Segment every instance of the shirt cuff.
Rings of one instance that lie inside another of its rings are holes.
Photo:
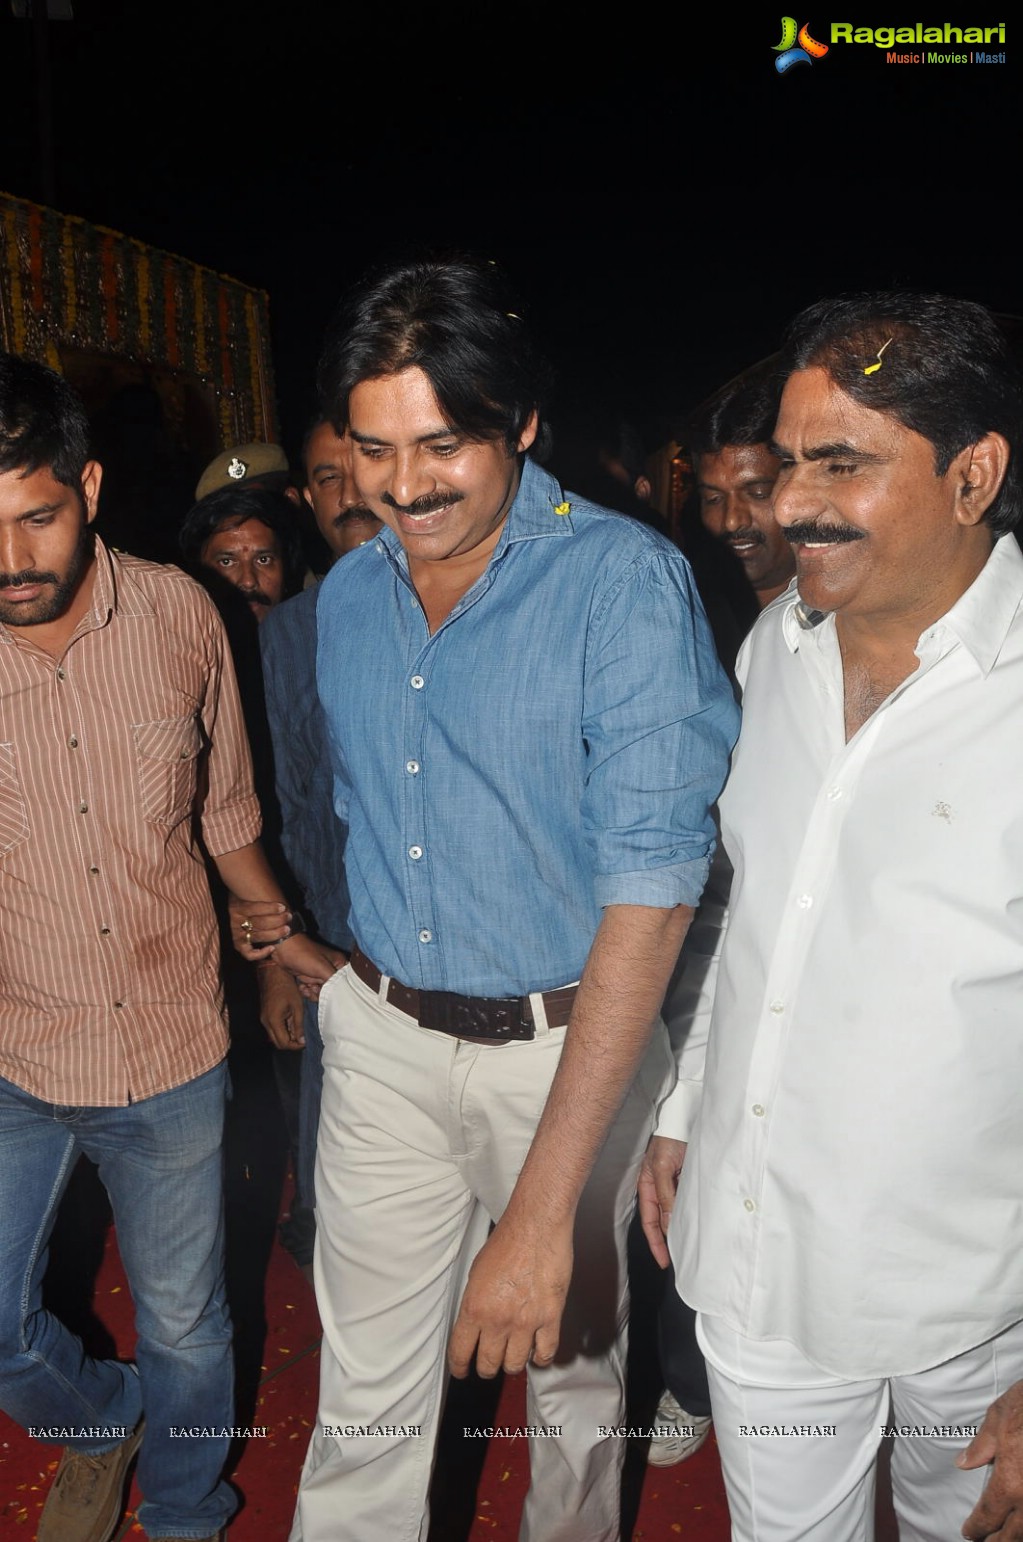
[[[253,793],[234,805],[211,814],[204,813],[202,820],[203,837],[209,856],[215,858],[240,849],[251,844],[259,838],[262,826],[259,802]]]
[[[598,874],[595,879],[595,899],[601,908],[611,905],[630,904],[670,909],[680,905],[696,907],[704,888],[710,866],[710,854],[690,861],[627,873]]]
[[[654,1132],[656,1136],[688,1142],[691,1137],[702,1098],[702,1083],[680,1079],[672,1091],[665,1099],[660,1106]]]

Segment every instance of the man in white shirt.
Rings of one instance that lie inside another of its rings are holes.
[[[796,554],[798,584],[767,608],[738,659],[745,720],[721,808],[723,843],[736,871],[714,1002],[703,1099],[689,1063],[651,1149],[643,1192],[646,1227],[657,1252],[690,1133],[693,1140],[668,1234],[681,1295],[698,1310],[735,1537],[746,1542],[863,1542],[872,1535],[874,1459],[883,1431],[894,1430],[893,1489],[902,1542],[946,1542],[963,1528],[968,1538],[1023,1538],[1023,1120],[1018,1106],[1023,1039],[1023,560],[1010,531],[1021,514],[1019,386],[999,331],[982,307],[934,296],[883,293],[817,303],[795,321],[774,447],[781,460],[773,510]]]

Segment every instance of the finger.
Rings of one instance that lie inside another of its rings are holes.
[[[1013,1535],[1012,1531],[1001,1532],[1001,1522],[1008,1518],[1008,1506],[1003,1503],[990,1504],[990,1491],[986,1491],[962,1527],[962,1535],[971,1542],[993,1542],[994,1537],[1007,1538]]]
[[[652,1256],[662,1269],[668,1266],[669,1258],[653,1176],[645,1166],[641,1171],[637,1187],[638,1207],[641,1226]]]
[[[667,1231],[667,1223],[673,1209],[677,1192],[677,1175],[669,1170],[664,1168],[655,1166],[653,1170],[654,1187],[658,1206],[661,1213],[663,1230]]]
[[[291,936],[290,927],[286,925],[283,920],[279,925],[268,923],[257,923],[251,931],[243,934],[252,945],[262,947],[269,947],[276,946],[285,941]]]
[[[290,1043],[285,1025],[274,1020],[263,1018],[261,1021],[269,1039],[277,1049],[287,1049]]]
[[[464,1379],[468,1374],[479,1337],[478,1328],[469,1322],[460,1311],[451,1335],[448,1348],[448,1364],[451,1375],[459,1379]]]
[[[273,957],[275,944],[261,945],[254,942],[246,941],[235,943],[236,950],[249,961],[256,962]]]
[[[541,1326],[536,1332],[534,1337],[531,1357],[534,1364],[544,1366],[551,1364],[556,1356],[560,1338],[560,1323]]]
[[[955,1464],[962,1469],[973,1469],[987,1464],[994,1460],[997,1450],[997,1443],[993,1434],[987,1433],[983,1427],[971,1442],[955,1459]]]
[[[659,1216],[652,1224],[642,1219],[642,1229],[652,1256],[661,1269],[668,1269],[670,1262],[670,1257],[660,1222]]]

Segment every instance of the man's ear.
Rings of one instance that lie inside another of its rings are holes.
[[[955,457],[949,469],[955,480],[957,521],[966,526],[979,524],[996,496],[1004,480],[1009,465],[1010,449],[1008,442],[1000,433],[990,431]]]
[[[102,478],[102,467],[97,461],[88,461],[82,473],[81,491],[86,513],[87,524],[95,519],[98,507],[99,494]]]
[[[529,449],[536,439],[538,428],[538,412],[534,409],[530,414],[519,438],[517,446],[517,453],[523,452]]]

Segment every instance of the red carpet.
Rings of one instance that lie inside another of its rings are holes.
[[[229,1276],[244,1279],[246,1291],[232,1290],[243,1376],[238,1422],[268,1427],[266,1439],[251,1439],[235,1453],[230,1474],[245,1500],[229,1530],[229,1542],[284,1542],[288,1534],[298,1476],[316,1406],[319,1326],[311,1288],[260,1218],[253,1198],[276,1169],[279,1194],[280,1161],[243,1161],[232,1177],[229,1145],[229,1204],[234,1212],[232,1234],[247,1245],[246,1259],[229,1266]],[[526,1422],[522,1378],[508,1378],[501,1390],[497,1411],[467,1416],[473,1399],[492,1397],[493,1389],[482,1386],[455,1389],[439,1465],[431,1542],[514,1542],[528,1473],[526,1441],[494,1440],[484,1452],[479,1441],[463,1441],[462,1423],[515,1425]],[[631,1451],[627,1470],[639,1499],[632,1534],[635,1542],[727,1542],[728,1523],[716,1453],[712,1441],[693,1458],[673,1469],[646,1469],[641,1450]],[[92,1289],[92,1315],[79,1326],[91,1344],[114,1343],[118,1355],[130,1356],[133,1344],[131,1303],[110,1226],[96,1273],[90,1266],[83,1239],[102,1237],[103,1218],[94,1196],[84,1204],[75,1192],[76,1211],[64,1258],[53,1261],[62,1274],[60,1299]],[[31,1540],[60,1452],[35,1442],[0,1414],[0,1536]],[[116,1534],[119,1539],[144,1535],[130,1512]],[[246,1394],[245,1357],[254,1343],[262,1346],[258,1361],[253,1360]],[[261,1240],[268,1266],[252,1278]],[[140,1498],[134,1485],[129,1499],[132,1508]],[[473,1503],[473,1481],[483,1467]]]

